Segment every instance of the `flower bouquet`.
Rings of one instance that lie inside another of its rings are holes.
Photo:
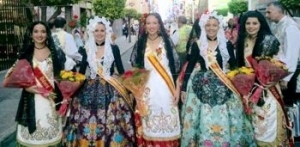
[[[255,82],[255,76],[254,71],[252,68],[246,67],[242,67],[237,69],[236,69],[229,72],[227,75],[237,90],[242,96],[243,97],[243,101],[246,113],[249,114],[251,113],[251,110],[249,105],[248,96],[251,92],[253,86]]]
[[[149,77],[150,73],[150,71],[144,69],[132,68],[134,69],[125,72],[121,77],[122,84],[123,84],[125,88],[129,90],[134,96],[137,102],[137,108],[140,112],[141,115],[146,114],[147,110],[143,106],[143,102],[141,99],[143,95],[145,87]]]
[[[287,68],[285,64],[282,62],[276,59],[267,56],[265,57],[258,57],[256,58],[257,62],[254,67],[255,68],[255,72],[258,82],[259,80],[259,85],[257,85],[257,88],[251,97],[251,101],[255,103],[257,103],[259,100],[264,89],[274,86],[274,84],[279,82],[282,78],[286,77],[289,73]]]
[[[3,84],[4,87],[13,88],[24,88],[31,87],[37,85],[36,78],[36,76],[34,70],[30,64],[26,59],[22,59],[17,61],[16,62],[8,71],[5,77]],[[49,85],[47,88],[41,87],[36,87],[36,89],[43,97],[52,99],[56,98],[56,95],[52,92],[53,88]],[[37,74],[41,75],[41,73],[39,71]]]
[[[29,62],[25,59],[23,59],[16,61],[16,62],[8,71],[5,76],[5,78],[3,84],[4,87],[15,88],[21,88],[30,87],[36,85],[35,77],[33,69]]]
[[[85,79],[85,75],[76,72],[68,71],[67,71],[64,70],[60,72],[60,77],[57,81],[58,86],[61,92],[63,97],[63,101],[60,103],[62,104],[58,112],[59,114],[63,116],[66,114],[67,106],[71,96],[78,90],[83,83]]]

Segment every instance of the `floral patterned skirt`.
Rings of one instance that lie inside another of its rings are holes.
[[[187,87],[187,96],[181,112],[182,120],[182,130],[181,147],[191,147],[189,146],[201,147],[256,147],[253,129],[251,124],[244,112],[243,106],[241,100],[231,92],[211,70],[205,72],[196,70],[192,74]]]
[[[93,80],[88,80],[84,85],[84,86],[79,93],[78,96],[73,99],[71,109],[70,115],[68,119],[67,124],[64,130],[65,134],[63,141],[66,146],[95,147],[115,147],[119,146],[126,147],[131,147],[135,145],[135,141],[133,113],[130,108],[116,89],[104,80],[100,78]]]

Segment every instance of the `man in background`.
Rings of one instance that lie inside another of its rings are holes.
[[[300,64],[299,60],[300,52],[300,44],[299,40],[300,36],[300,31],[296,22],[290,17],[284,14],[284,8],[283,4],[278,1],[268,3],[266,11],[266,16],[270,21],[274,23],[272,28],[274,28],[273,33],[280,42],[280,51],[279,55],[284,55],[281,58],[285,63],[291,74],[284,78],[280,83],[284,97],[285,103],[289,108],[290,118],[294,125],[294,136],[296,137],[300,136],[300,105],[300,82],[299,75],[300,71],[299,68]]]
[[[75,62],[79,62],[82,61],[82,57],[81,54],[78,53],[78,49],[76,45],[76,43],[72,35],[69,33],[65,31],[66,24],[66,20],[64,18],[60,17],[59,17],[54,20],[55,31],[52,34],[53,39],[56,47],[57,49],[61,49],[65,54],[66,56],[65,69],[68,70],[76,70],[75,67],[77,63]]]
[[[179,16],[178,19],[177,24],[178,22],[178,27],[179,39],[178,44],[176,46],[176,51],[178,52],[180,59],[181,65],[183,65],[185,61],[186,55],[186,46],[189,36],[190,33],[192,28],[191,26],[187,25],[187,20],[185,16]]]

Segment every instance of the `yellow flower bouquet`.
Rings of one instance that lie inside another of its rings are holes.
[[[233,70],[227,73],[227,75],[232,82],[233,84],[242,96],[247,96],[250,92],[254,84],[255,80],[255,74],[253,69],[248,67],[240,67],[240,68]]]
[[[62,104],[58,112],[59,112],[60,115],[65,115],[67,109],[67,105],[70,100],[70,98],[80,87],[83,83],[85,79],[85,75],[75,72],[63,70],[63,71],[60,72],[60,76],[58,80],[57,78],[57,84],[61,92],[63,97],[63,101],[60,103]]]
[[[237,90],[241,95],[243,98],[243,102],[246,113],[250,114],[251,112],[251,110],[249,106],[249,100],[244,98],[247,98],[250,94],[255,82],[255,74],[253,69],[248,67],[240,67],[240,68],[233,70],[227,73],[227,75]]]

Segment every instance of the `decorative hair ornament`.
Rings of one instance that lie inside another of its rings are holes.
[[[223,16],[221,15],[217,15],[217,12],[215,11],[211,12],[206,12],[206,13],[201,15],[201,17],[199,21],[199,24],[202,29],[203,26],[204,28],[207,22],[210,18],[214,18],[218,20],[219,24],[219,26],[222,26],[223,28]]]
[[[227,41],[225,35],[225,33],[223,27],[223,17],[219,15],[217,15],[217,12],[213,11],[215,12],[208,12],[204,14],[201,15],[201,17],[199,21],[199,25],[202,31],[199,39],[200,41],[200,47],[199,45],[200,50],[200,54],[205,60],[207,69],[210,65],[209,64],[207,55],[208,51],[208,41],[207,34],[205,30],[205,26],[207,23],[209,19],[215,19],[217,20],[219,24],[219,28],[217,34],[218,47],[220,51],[222,58],[223,67],[223,71],[226,71],[225,66],[226,68],[226,64],[230,57],[228,52],[227,49]]]
[[[110,77],[110,69],[114,61],[114,57],[113,55],[111,46],[112,42],[111,35],[112,37],[112,29],[110,26],[110,22],[105,18],[104,17],[100,18],[97,16],[90,20],[89,19],[89,24],[88,24],[86,32],[87,32],[85,48],[86,48],[88,57],[87,58],[91,72],[90,77],[93,79],[95,79],[98,72],[98,63],[102,62],[96,59],[96,54],[97,50],[96,41],[94,37],[94,32],[96,28],[96,27],[99,23],[104,25],[105,27],[106,37],[105,35],[104,53],[103,57],[104,57],[102,66],[103,70],[102,74],[103,74],[105,79],[109,79]]]

